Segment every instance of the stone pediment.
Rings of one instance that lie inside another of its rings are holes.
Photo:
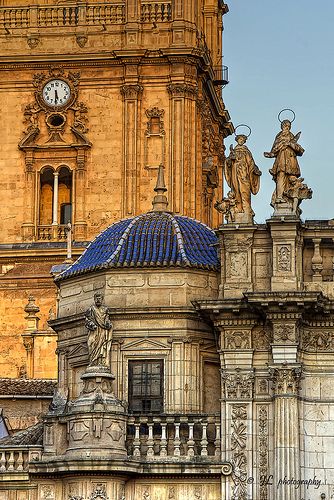
[[[137,340],[130,342],[127,344],[122,346],[122,351],[127,350],[145,350],[143,351],[155,350],[170,349],[170,347],[166,345],[166,344],[156,340],[146,339],[142,339],[144,340]]]
[[[73,349],[69,351],[68,356],[70,358],[82,356],[87,356],[88,352],[87,345],[85,344],[81,344],[74,346],[74,348]]]

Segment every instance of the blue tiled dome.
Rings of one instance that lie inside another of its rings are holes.
[[[152,211],[141,215],[114,223],[95,238],[75,263],[57,277],[57,281],[70,277],[107,268],[124,267],[168,267],[172,266],[201,268],[216,270],[219,265],[217,246],[218,240],[213,230],[199,221],[183,216],[177,216],[167,212]]]

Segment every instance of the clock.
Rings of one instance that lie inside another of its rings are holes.
[[[50,107],[55,108],[62,107],[66,105],[70,101],[71,97],[71,90],[69,85],[64,80],[58,79],[52,79],[47,82],[43,87],[42,92],[42,96],[44,103]]]

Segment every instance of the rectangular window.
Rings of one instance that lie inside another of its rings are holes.
[[[163,360],[149,360],[147,361],[129,361],[129,411],[133,413],[159,413],[163,411]]]

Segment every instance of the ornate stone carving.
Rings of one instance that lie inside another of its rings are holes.
[[[69,500],[84,500],[84,497],[80,495],[75,495],[69,494],[68,499]]]
[[[269,460],[268,443],[269,436],[268,423],[268,406],[264,405],[259,405],[258,408],[258,458],[259,462],[258,475],[258,483],[260,486],[260,496],[259,500],[267,500],[268,498],[267,483],[266,479],[268,476],[268,464]]]
[[[288,119],[281,122],[281,131],[276,136],[271,151],[263,153],[266,158],[275,158],[273,167],[269,170],[276,184],[276,187],[272,196],[271,204],[275,210],[275,215],[288,214],[299,216],[301,212],[299,205],[303,199],[308,199],[312,197],[312,190],[305,184],[303,184],[303,178],[300,178],[300,168],[297,160],[297,156],[303,156],[304,150],[298,143],[301,133],[299,131],[295,136],[291,131],[291,123]]]
[[[77,130],[82,133],[84,133],[88,132],[87,124],[88,120],[87,116],[88,110],[87,106],[82,102],[79,102],[74,104],[71,108],[74,112],[74,117],[73,128]]]
[[[278,271],[282,271],[285,272],[291,271],[291,249],[290,245],[283,245],[278,247],[277,254],[277,267]]]
[[[201,500],[203,499],[202,486],[195,486],[194,489],[194,496],[195,500]]]
[[[88,36],[86,35],[77,35],[76,37],[76,41],[78,45],[80,48],[84,48],[88,40]]]
[[[295,329],[294,325],[284,324],[280,324],[278,325],[274,325],[274,342],[281,342],[285,343],[294,342],[296,341],[295,330]]]
[[[231,424],[232,430],[231,438],[232,460],[233,469],[232,473],[232,477],[234,484],[232,488],[232,500],[247,500],[248,497],[247,492],[247,458],[245,453],[247,440],[247,429],[246,425],[247,415],[247,405],[232,405],[232,420]]]
[[[146,115],[148,119],[147,124],[147,128],[145,132],[144,153],[144,158],[145,168],[158,168],[159,165],[165,163],[165,136],[164,123],[163,119],[165,111],[156,107],[145,110]]]
[[[229,332],[231,331],[227,332],[226,331],[225,340],[225,348],[230,349],[246,349],[251,348],[250,333],[249,331],[235,331]]]
[[[245,373],[242,373],[238,367],[234,372],[229,372],[225,370],[222,370],[222,378],[225,384],[225,390],[226,398],[231,399],[252,399],[253,395],[254,377],[253,371]]]
[[[41,500],[54,500],[56,499],[55,494],[55,490],[54,486],[50,485],[41,485]]]
[[[171,96],[174,97],[189,97],[196,98],[198,93],[198,89],[197,85],[194,85],[182,83],[177,83],[175,84],[171,84],[167,85],[167,89]]]
[[[168,500],[176,500],[176,491],[175,486],[171,486],[168,491]]]
[[[252,332],[252,347],[257,350],[269,350],[272,334],[271,330],[267,327],[255,327]]]
[[[302,348],[306,350],[315,352],[318,351],[323,351],[334,350],[334,337],[333,332],[329,331],[317,330],[304,330],[302,334]]]
[[[247,267],[248,256],[246,252],[231,252],[229,255],[229,271],[230,277],[247,277]]]
[[[151,497],[149,492],[147,491],[149,490],[145,490],[143,494],[143,500],[151,500]]]
[[[274,395],[297,395],[299,390],[299,384],[302,372],[301,367],[282,367],[278,368],[272,367],[270,370],[270,375],[272,379],[273,383]]]
[[[101,484],[98,484],[91,494],[89,498],[89,500],[110,500],[108,496],[107,497],[106,489],[105,485]]]
[[[121,86],[121,92],[125,99],[135,99],[140,98],[143,92],[143,86],[142,86],[138,84],[125,84]]]
[[[99,292],[94,293],[94,304],[85,312],[85,325],[88,331],[88,337],[87,341],[89,357],[89,362],[90,366],[101,365],[109,366],[109,359],[112,337],[112,332],[111,313],[110,308],[103,305],[103,295]]]
[[[252,224],[254,213],[251,207],[251,194],[256,194],[259,190],[261,172],[255,163],[251,153],[245,143],[248,138],[244,135],[236,135],[237,147],[230,146],[230,153],[226,160],[224,171],[226,181],[231,190],[235,202],[234,209],[234,218],[235,222],[246,223]]]
[[[27,43],[31,49],[36,48],[39,44],[40,40],[38,36],[34,35],[29,35],[27,38]]]
[[[229,191],[227,197],[225,197],[220,201],[216,201],[214,208],[219,212],[223,214],[227,223],[231,223],[235,222],[236,218],[236,202],[234,193],[231,191]]]

